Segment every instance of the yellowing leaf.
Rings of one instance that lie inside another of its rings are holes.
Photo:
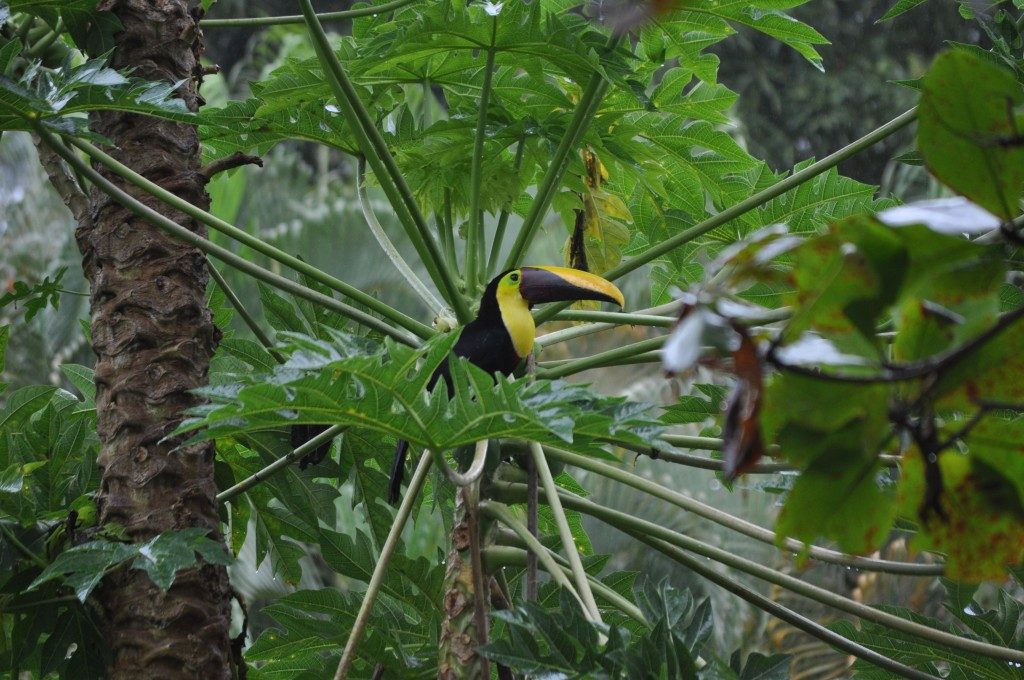
[[[948,451],[939,456],[939,466],[942,475],[943,489],[939,502],[947,517],[943,519],[932,512],[914,541],[915,548],[935,550],[946,554],[946,577],[960,581],[977,581],[1003,578],[1007,567],[1020,565],[1024,560],[1024,518],[1021,514],[1019,502],[1013,504],[1017,491],[1010,482],[986,466],[975,463],[971,457]],[[900,510],[904,516],[919,521],[919,508],[927,492],[921,453],[914,447],[904,455],[903,478],[900,491]],[[1009,508],[1004,501],[1009,498],[1014,508]]]
[[[564,247],[563,255],[567,266],[598,274],[604,273],[619,264],[622,259],[622,249],[629,242],[630,234],[627,224],[634,220],[622,197],[604,191],[601,186],[609,177],[607,169],[590,149],[583,149],[583,158],[586,171],[584,193],[578,195],[583,205],[582,209],[573,210],[574,223],[571,229],[571,234]],[[576,302],[577,309],[598,309],[599,303],[591,301]]]

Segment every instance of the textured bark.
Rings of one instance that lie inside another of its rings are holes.
[[[98,500],[102,523],[122,524],[133,541],[144,541],[163,531],[203,526],[220,539],[213,473],[214,449],[211,444],[177,448],[181,440],[162,441],[183,418],[183,410],[198,402],[189,391],[206,383],[209,363],[220,337],[204,299],[207,276],[204,256],[137,217],[105,195],[94,191],[90,197],[91,220],[81,220],[76,236],[91,289],[92,340],[97,359],[95,381],[102,481]],[[224,567],[206,565],[179,573],[172,589],[163,594],[141,570],[123,570],[106,579],[98,594],[111,656],[109,678],[231,678],[230,623],[230,588]],[[105,0],[99,4],[119,16],[125,31],[118,35],[112,65],[151,81],[184,82],[178,93],[192,111],[203,103],[197,92],[202,36],[184,0]],[[92,128],[115,143],[117,159],[198,207],[208,208],[197,130],[192,126],[116,112],[101,112],[91,117]],[[143,202],[199,234],[206,231],[199,224],[142,193],[107,172],[109,179]]]
[[[465,680],[489,677],[486,660],[475,649],[486,641],[486,617],[481,615],[489,594],[481,587],[482,574],[474,572],[474,561],[479,570],[479,561],[474,559],[474,552],[479,553],[479,526],[471,512],[464,487],[456,491],[456,502],[444,583],[443,618],[439,641],[438,680]]]

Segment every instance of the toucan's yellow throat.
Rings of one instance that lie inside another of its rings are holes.
[[[529,308],[534,304],[548,302],[586,300],[607,301],[624,307],[624,299],[620,290],[611,282],[588,272],[564,267],[542,266],[524,266],[501,274],[487,287],[495,286],[494,293],[502,321],[511,338],[516,354],[520,357],[526,357],[532,350],[535,337],[535,324]],[[488,300],[483,300],[481,311]]]

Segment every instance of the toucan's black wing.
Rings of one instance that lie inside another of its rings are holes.
[[[473,363],[493,375],[498,373],[509,374],[515,369],[521,359],[516,353],[510,337],[503,323],[482,323],[478,321],[466,326],[452,350],[455,355],[467,358]],[[396,447],[388,493],[388,502],[394,506],[400,497],[409,445],[406,440],[399,440]],[[447,386],[449,398],[453,393],[448,361],[446,359],[437,369],[428,384],[428,389],[433,389],[439,379],[443,378]]]
[[[394,454],[388,489],[388,503],[396,506],[401,496],[401,489],[404,478],[404,471],[410,443],[406,440],[398,440]],[[438,381],[443,377],[447,387],[450,398],[452,391],[447,357],[435,371],[427,385],[427,390],[433,390]]]
[[[292,448],[295,449],[327,430],[330,426],[315,424],[298,424],[292,426],[290,434]],[[331,441],[326,441],[315,449],[305,454],[299,461],[299,467],[303,470],[307,467],[320,463],[325,457],[330,449]]]
[[[500,319],[495,323],[483,324],[471,323],[464,330],[453,349],[455,355],[466,358],[475,365],[494,375],[499,373],[510,374],[523,358],[517,356],[511,337]]]
[[[391,505],[396,505],[401,497],[401,491],[404,478],[404,469],[410,443],[406,440],[398,440],[394,454],[388,489],[388,503]]]

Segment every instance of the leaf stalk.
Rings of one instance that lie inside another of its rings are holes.
[[[916,564],[848,555],[840,552],[809,544],[790,538],[778,538],[774,532],[714,508],[680,493],[608,464],[554,447],[547,446],[543,449],[551,458],[620,482],[751,538],[789,551],[795,554],[801,554],[820,561],[863,570],[912,576],[932,577],[944,574],[944,564]]]
[[[459,320],[464,323],[471,319],[465,298],[461,295],[411,191],[380,133],[337,57],[332,50],[328,38],[313,9],[310,0],[300,0],[302,11],[316,52],[326,76],[361,152],[366,158],[379,182],[438,289],[453,307]]]
[[[80,159],[49,132],[38,125],[36,132],[60,156],[98,188],[137,215],[146,219],[155,226],[229,265],[279,289],[321,305],[404,344],[415,347],[419,345],[418,340],[404,331],[396,328],[373,316],[344,303],[263,268],[200,236],[147,206],[117,187]]]
[[[429,339],[435,332],[429,327],[381,302],[376,298],[352,286],[236,227],[208,212],[191,204],[134,171],[90,143],[73,137],[67,137],[69,142],[125,180],[178,210],[264,255],[360,303],[422,339]]]
[[[542,448],[538,442],[530,442],[530,448],[531,456],[535,465],[541,485],[544,489],[562,542],[573,573],[577,588],[584,603],[585,610],[589,611],[592,619],[598,622],[602,621],[600,613],[586,577],[586,573],[581,561],[577,547],[560,501],[555,483]]]
[[[228,28],[255,27],[279,25],[300,24],[304,23],[305,19],[303,15],[288,15],[273,17],[246,17],[215,19],[202,19],[200,28]],[[328,21],[339,21],[385,13],[413,4],[416,0],[392,0],[391,2],[348,10],[331,12],[317,13],[317,17],[321,22]]]
[[[474,139],[474,146],[471,160],[469,226],[467,234],[465,253],[465,280],[469,297],[475,297],[480,283],[477,270],[479,253],[482,247],[484,233],[483,213],[480,207],[481,202],[484,143],[492,80],[495,69],[495,42],[499,17],[493,15],[490,43],[487,50],[477,123]]]
[[[445,305],[435,297],[415,273],[399,252],[382,227],[370,203],[365,187],[365,159],[361,157],[358,164],[358,172],[356,182],[357,197],[364,217],[372,234],[387,257],[407,282],[413,290],[435,315],[441,315],[445,309]]]
[[[600,505],[561,489],[557,492],[567,507],[599,519],[608,524],[635,536],[641,535],[660,540],[691,553],[695,553],[772,584],[786,589],[825,605],[866,620],[942,645],[965,652],[1005,661],[1024,662],[1024,652],[956,635],[921,624],[860,603],[771,568],[654,523]],[[525,485],[511,485],[518,497],[525,496]]]
[[[562,572],[553,558],[539,541],[512,514],[506,505],[490,500],[480,502],[480,512],[503,524],[514,532],[528,547],[529,551],[537,557],[556,583],[567,590],[578,602],[588,620],[595,620],[590,613],[582,598],[566,574]]]
[[[595,113],[609,85],[601,69],[597,67],[583,92],[567,128],[538,187],[529,211],[505,261],[504,269],[511,269],[519,265],[533,239],[534,234],[539,227],[569,164],[568,159]],[[611,35],[605,50],[610,53],[617,47],[622,35]]]
[[[227,502],[273,476],[317,448],[322,444],[328,442],[346,430],[348,425],[334,425],[301,445],[288,454],[276,460],[247,478],[217,494],[216,500],[221,503]]]
[[[647,264],[680,246],[759,207],[777,197],[834,167],[844,160],[885,139],[913,122],[917,116],[917,108],[912,108],[846,146],[784,179],[711,217],[667,239],[606,272],[603,276],[609,280],[615,280]],[[568,305],[556,304],[543,309],[537,316],[537,322],[548,320]]]
[[[381,587],[388,566],[396,548],[402,532],[411,514],[415,502],[421,491],[432,464],[432,456],[423,454],[420,459],[384,544],[367,586],[365,593],[334,676],[334,680],[345,680],[355,659],[356,650],[362,639],[372,609]]]

